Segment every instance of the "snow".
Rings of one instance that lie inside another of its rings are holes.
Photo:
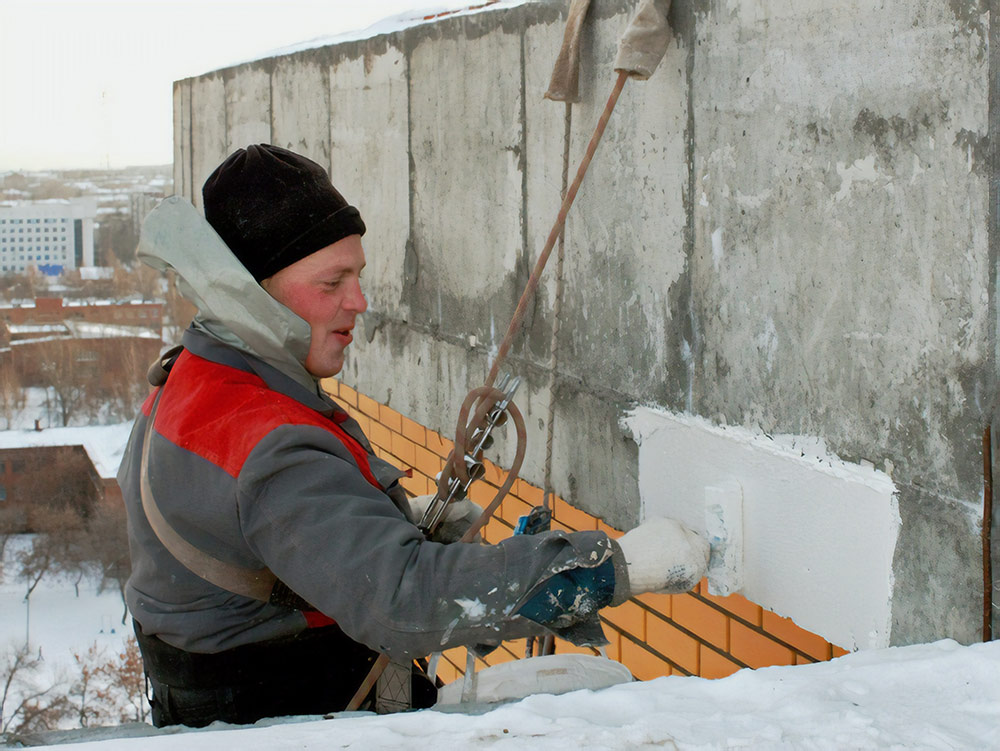
[[[1000,748],[1000,642],[964,647],[947,639],[933,644],[856,653],[822,664],[743,671],[721,680],[675,677],[617,686],[595,692],[579,691],[559,696],[537,695],[478,714],[429,710],[386,716],[356,714],[245,729],[216,726],[202,731],[165,734],[138,739],[124,738],[54,747],[85,751],[208,751],[237,747],[244,751],[270,751],[276,749],[397,749],[432,748],[609,751],[617,749],[661,748],[697,751],[720,749],[981,749]]]
[[[0,577],[0,648],[10,644],[23,645],[27,623],[30,627],[30,646],[37,651],[41,646],[44,659],[54,668],[67,667],[72,663],[72,650],[84,650],[95,642],[110,649],[120,649],[131,627],[121,625],[123,606],[120,594],[114,588],[98,595],[95,581],[84,580],[80,586],[80,597],[76,596],[73,580],[63,576],[46,575],[30,597],[30,615],[24,600],[25,586],[8,575]],[[13,556],[29,542],[30,536],[17,536],[7,546],[3,572],[14,571]]]
[[[830,751],[845,749],[1000,749],[1000,642],[964,646],[945,640],[930,644],[859,652],[815,665],[744,670],[722,680],[671,677],[555,696],[543,693],[501,706],[448,707],[386,716],[344,712],[327,721],[313,716],[264,721],[253,727],[214,726],[199,731],[131,725],[105,731],[113,737],[88,741],[102,731],[78,731],[73,739],[83,742],[48,746],[73,751],[215,751],[237,747],[243,751],[354,749],[366,751],[412,750],[416,748],[605,751],[646,748],[710,751],[725,749],[784,749]],[[130,629],[121,625],[122,603],[116,591],[98,595],[92,583],[84,582],[78,598],[69,579],[48,576],[31,596],[29,620],[23,584],[12,580],[0,582],[0,646],[23,644],[29,622],[31,650],[43,652],[46,677],[67,679],[73,673],[73,652],[82,652],[95,643],[109,653],[121,649]],[[7,556],[28,542],[23,536],[8,545]]]
[[[101,478],[108,479],[116,477],[132,427],[132,422],[112,425],[48,428],[40,431],[32,430],[16,430],[0,431],[0,449],[22,448],[41,446],[83,446],[94,465]]]
[[[468,0],[449,0],[422,8],[413,9],[384,19],[363,29],[319,37],[270,51],[252,59],[235,62],[233,66],[259,59],[288,55],[315,48],[368,39],[380,35],[396,32],[415,26],[436,21],[440,15],[465,15],[511,8],[524,4],[530,0],[503,0],[486,4],[487,0],[472,2]]]
[[[75,338],[82,339],[106,338],[119,337],[128,338],[161,339],[160,333],[147,327],[133,326],[83,321],[67,321],[65,325],[72,330]]]
[[[499,706],[446,707],[387,716],[343,712],[326,721],[314,716],[268,720],[246,728],[217,724],[199,731],[180,728],[159,729],[135,724],[113,729],[76,731],[70,736],[50,736],[50,748],[71,751],[215,751],[237,747],[244,751],[347,749],[383,751],[425,748],[603,751],[649,748],[707,751],[726,749],[784,749],[830,751],[845,749],[1000,749],[1000,642],[963,646],[947,639],[931,644],[858,652],[827,662],[803,666],[743,670],[725,679],[670,677],[560,695],[540,694]],[[95,643],[109,653],[121,649],[131,628],[121,626],[121,600],[115,591],[97,595],[92,583],[84,582],[78,598],[69,579],[46,577],[30,599],[31,649],[43,652],[46,677],[66,679],[73,674],[73,652],[82,652]],[[0,646],[23,644],[27,618],[21,582],[0,582]],[[8,562],[15,548],[28,543],[23,536],[8,545]]]
[[[8,324],[9,333],[13,335],[30,334],[37,334],[57,332],[65,333],[67,330],[65,324],[60,323],[56,324]]]
[[[109,267],[85,266],[78,269],[81,280],[90,280],[109,279],[113,277],[114,269]]]

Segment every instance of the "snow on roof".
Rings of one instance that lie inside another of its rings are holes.
[[[533,0],[502,0],[498,1],[482,0],[478,3],[467,0],[448,0],[422,8],[412,9],[377,22],[365,28],[316,38],[266,52],[249,59],[233,63],[231,67],[256,60],[287,55],[311,49],[342,43],[367,39],[377,36],[403,30],[411,27],[434,22],[443,16],[468,15],[510,8],[522,5]]]
[[[101,339],[116,338],[161,339],[161,334],[150,328],[144,327],[69,320],[60,325],[47,327],[39,325],[34,327],[26,325],[21,327],[24,333],[47,334],[59,334],[55,336],[39,336],[12,341],[10,346],[16,346],[60,339]],[[12,334],[16,327],[11,325]]]
[[[83,446],[101,478],[115,478],[133,425],[129,422],[115,425],[54,428],[39,430],[20,430],[0,431],[0,449],[27,448],[45,446]]]
[[[147,327],[132,326],[83,321],[70,320],[65,322],[66,327],[70,329],[76,338],[85,339],[126,337],[150,339],[161,339],[161,334]]]
[[[81,280],[94,280],[109,279],[113,278],[114,270],[112,267],[84,266],[78,268]]]
[[[37,334],[55,332],[64,333],[68,330],[64,324],[59,323],[57,324],[8,324],[7,328],[11,334]]]

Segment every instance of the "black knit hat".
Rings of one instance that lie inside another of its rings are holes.
[[[353,234],[364,235],[365,226],[357,209],[347,203],[331,183],[325,170],[318,164],[300,155],[274,145],[250,145],[233,153],[209,176],[202,188],[206,218],[227,245],[258,282],[312,253]]]

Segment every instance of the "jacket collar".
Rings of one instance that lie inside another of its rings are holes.
[[[295,400],[327,417],[332,417],[334,413],[343,411],[325,392],[308,389],[281,371],[253,355],[232,347],[193,325],[183,334],[182,343],[185,349],[198,357],[245,372],[255,374],[263,380],[268,388]]]
[[[161,202],[147,217],[143,223],[137,255],[143,262],[160,271],[170,270],[176,273],[178,290],[199,309],[191,328],[252,358],[260,365],[265,365],[320,399],[323,393],[316,379],[304,367],[310,344],[310,329],[308,323],[271,297],[242,265],[211,226],[191,203],[176,195]]]

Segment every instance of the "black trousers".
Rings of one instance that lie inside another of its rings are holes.
[[[368,673],[378,654],[347,637],[336,625],[306,630],[286,638],[239,647],[216,654],[195,654],[171,646],[154,636],[145,635],[136,620],[135,631],[152,691],[151,704],[153,724],[157,727],[176,725],[201,727],[218,720],[234,724],[249,724],[266,717],[323,714],[344,709]],[[436,699],[436,687],[417,669],[412,678],[414,708],[431,706]]]

